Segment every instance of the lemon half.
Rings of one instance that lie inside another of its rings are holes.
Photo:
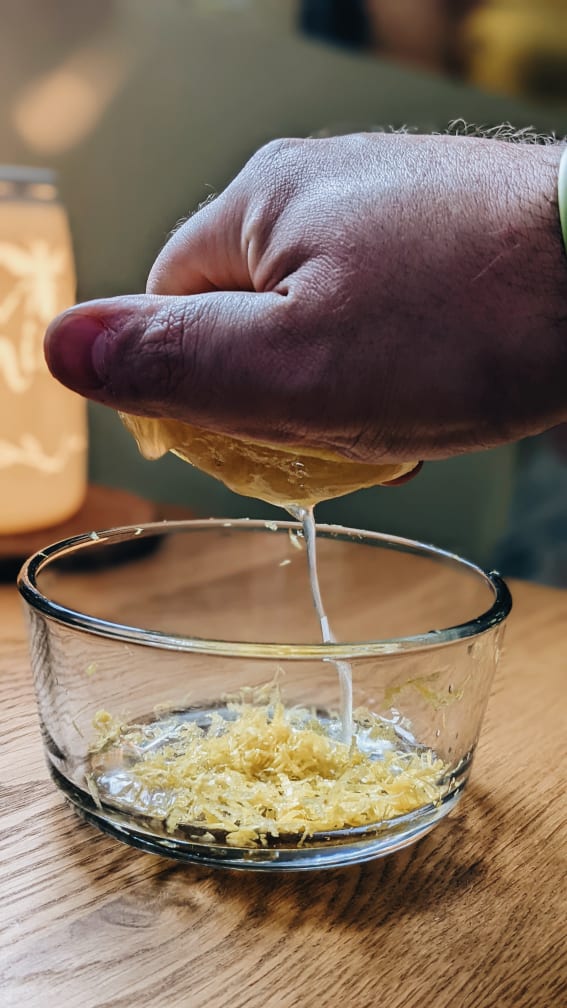
[[[373,464],[353,462],[333,453],[318,449],[277,445],[246,440],[198,428],[176,420],[146,418],[120,413],[123,423],[134,437],[143,456],[151,460],[157,459],[169,451],[208,474],[220,480],[233,491],[246,496],[258,498],[285,508],[292,506],[311,507],[321,501],[399,478],[416,467],[417,462]]]

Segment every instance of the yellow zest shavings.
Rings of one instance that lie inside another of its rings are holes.
[[[355,739],[350,748],[329,736],[324,725],[305,711],[286,709],[282,703],[259,706],[247,702],[227,705],[231,720],[214,713],[206,729],[189,720],[177,725],[173,738],[158,747],[138,748],[139,758],[128,764],[130,808],[137,800],[143,814],[162,821],[170,834],[181,828],[190,834],[192,827],[236,848],[266,845],[272,837],[294,838],[299,845],[314,834],[367,826],[405,814],[441,800],[444,788],[439,783],[446,766],[429,750],[405,751],[392,745],[392,733],[381,719],[365,711],[363,722],[365,740],[383,736],[385,743],[378,758],[360,750]],[[110,715],[99,712],[95,724],[103,733],[90,750],[97,755],[99,786],[106,765],[116,764],[117,746],[130,753],[139,742],[144,726],[120,726]],[[150,741],[155,726],[147,725]]]
[[[436,711],[460,701],[464,695],[464,683],[461,689],[457,690],[451,687],[439,689],[438,685],[440,677],[440,672],[434,672],[426,676],[421,676],[405,680],[400,684],[389,688],[385,693],[384,701],[387,705],[391,705],[394,699],[405,690],[413,689]]]
[[[115,718],[106,711],[102,710],[96,713],[93,722],[93,727],[96,733],[95,741],[90,745],[90,752],[93,753],[99,752],[105,749],[110,745],[119,741],[126,726],[123,722]]]

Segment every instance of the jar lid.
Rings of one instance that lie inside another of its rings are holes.
[[[0,181],[28,184],[57,184],[57,174],[53,170],[45,168],[28,166],[12,165],[4,165],[0,164]]]

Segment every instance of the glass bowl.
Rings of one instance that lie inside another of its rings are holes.
[[[316,526],[321,593],[336,643],[323,645],[312,601],[301,525],[291,522],[201,520],[157,523],[81,535],[45,548],[25,562],[17,582],[26,610],[31,658],[46,756],[53,779],[84,818],[125,843],[168,857],[233,868],[290,870],[341,866],[385,855],[420,839],[457,804],[467,781],[500,649],[503,624],[511,608],[511,595],[501,578],[441,549],[397,537],[327,525]],[[315,813],[312,791],[298,807],[296,788],[306,769],[289,770],[289,751],[301,732],[299,756],[329,749],[341,755],[341,770],[333,763],[323,784],[333,815]],[[269,741],[244,733],[236,743],[236,758],[247,766],[219,763],[214,785],[189,745],[228,746],[233,731],[244,731],[244,716],[261,720]],[[341,685],[351,674],[355,732],[351,751],[345,741]],[[254,762],[262,780],[252,785],[259,826],[242,807],[241,781]],[[284,777],[273,761],[281,758],[280,741],[274,740],[278,719],[285,721],[287,763]],[[275,829],[272,798],[257,789],[275,786],[285,806]],[[344,767],[352,758],[360,764],[354,785]],[[353,815],[352,801],[365,808]]]

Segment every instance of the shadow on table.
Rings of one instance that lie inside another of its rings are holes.
[[[89,876],[83,880],[85,885],[103,888],[107,896],[129,893],[130,917],[140,897],[139,910],[142,916],[176,905],[189,918],[196,909],[221,907],[255,930],[261,925],[277,923],[280,928],[320,915],[321,926],[327,929],[337,923],[343,928],[351,925],[357,929],[375,928],[393,918],[444,907],[484,880],[494,859],[494,838],[498,835],[502,812],[488,793],[472,785],[462,805],[417,844],[389,856],[351,867],[304,872],[246,872],[211,868],[168,861],[124,847],[97,833],[92,827],[76,822],[77,833],[90,832],[91,857],[75,861],[74,870]],[[116,884],[109,886],[109,875],[114,876]],[[119,899],[114,912],[121,914]],[[105,917],[111,909],[107,902]]]

